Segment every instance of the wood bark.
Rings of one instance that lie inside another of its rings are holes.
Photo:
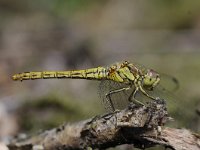
[[[152,101],[146,106],[139,106],[134,104],[130,104],[127,108],[123,110],[110,113],[100,116],[93,117],[93,118],[76,123],[71,124],[67,123],[53,129],[45,131],[34,136],[21,139],[15,139],[7,146],[12,150],[25,150],[36,149],[55,150],[78,149],[86,149],[90,148],[95,149],[104,149],[124,144],[131,144],[137,148],[143,149],[157,145],[162,145],[162,146],[177,150],[200,150],[200,139],[199,135],[193,133],[188,130],[184,129],[177,129],[165,127],[164,128],[164,124],[171,119],[168,115],[166,107],[166,104],[164,100],[155,100],[157,101]]]

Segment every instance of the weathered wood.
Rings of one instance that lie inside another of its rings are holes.
[[[161,130],[161,126],[163,126],[170,118],[167,113],[166,104],[164,100],[158,100],[156,101],[152,101],[146,106],[139,106],[131,104],[124,110],[118,111],[101,116],[97,116],[91,119],[86,120],[78,123],[61,125],[60,127],[52,129],[31,137],[20,140],[14,140],[8,145],[11,150],[29,150],[33,148],[38,149],[53,150],[57,149],[61,150],[68,149],[85,149],[89,147],[93,148],[102,149],[113,147],[124,144],[133,144],[135,147],[143,149],[148,147],[152,147],[156,145],[162,145],[173,149],[180,150],[186,149],[189,150],[199,150],[200,138],[189,131],[185,129],[181,129],[165,128]]]

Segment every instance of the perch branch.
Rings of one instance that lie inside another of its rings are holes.
[[[170,118],[167,113],[166,104],[164,100],[155,100],[157,101],[152,101],[146,106],[137,106],[131,103],[125,110],[118,111],[104,115],[95,117],[78,123],[70,124],[65,124],[53,129],[43,132],[31,137],[22,139],[17,139],[12,141],[8,146],[11,150],[19,150],[40,149],[51,150],[59,149],[57,150],[72,149],[82,149],[93,148],[104,149],[115,146],[125,144],[133,144],[134,147],[142,149],[155,146],[156,145],[162,145],[169,148],[179,150],[187,149],[188,150],[199,150],[200,139],[197,135],[193,134],[188,130],[182,129],[165,128],[161,130],[161,126],[163,126]]]

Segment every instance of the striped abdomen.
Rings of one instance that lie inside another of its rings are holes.
[[[66,71],[51,71],[33,72],[26,72],[13,75],[12,78],[14,80],[21,80],[19,81],[28,80],[41,79],[58,78],[69,78],[82,79],[97,80],[106,79],[108,74],[107,69],[103,67],[96,67],[98,68],[94,68],[82,70]]]

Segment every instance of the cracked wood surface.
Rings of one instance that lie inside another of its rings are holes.
[[[156,101],[152,101],[146,106],[137,106],[131,103],[125,110],[118,111],[104,115],[95,117],[84,121],[72,124],[65,124],[53,129],[45,131],[41,133],[34,136],[21,139],[15,139],[8,145],[11,150],[23,150],[38,149],[53,150],[57,149],[61,150],[68,149],[86,149],[89,147],[99,149],[105,149],[110,147],[114,147],[118,145],[127,144],[132,144],[136,147],[142,149],[155,146],[156,145],[163,145],[163,146],[178,150],[200,150],[200,140],[199,136],[192,133],[189,130],[183,129],[163,128],[161,131],[161,127],[170,119],[167,112],[165,100],[158,100]]]

